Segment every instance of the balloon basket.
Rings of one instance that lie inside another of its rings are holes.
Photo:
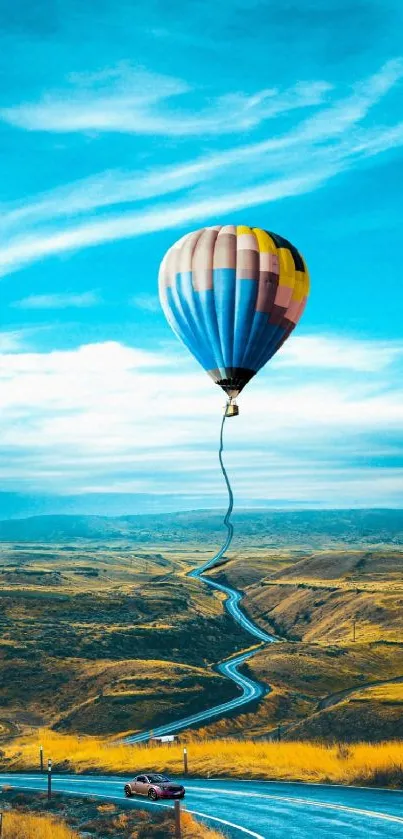
[[[226,404],[225,409],[225,417],[231,417],[238,416],[239,414],[239,409],[238,405],[234,402],[231,401]]]

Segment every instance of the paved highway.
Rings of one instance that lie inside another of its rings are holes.
[[[233,839],[323,839],[403,839],[403,793],[383,790],[289,783],[224,780],[182,780],[187,788],[185,807],[206,824],[220,829]],[[98,796],[134,807],[156,808],[173,804],[152,803],[141,797],[124,801],[123,788],[126,778],[114,776],[65,776],[53,777],[53,790],[69,794]],[[37,790],[46,788],[46,778],[28,774],[1,776],[4,784]]]
[[[256,653],[257,647],[252,650],[247,651],[218,664],[216,670],[233,681],[237,686],[240,692],[238,696],[231,700],[208,709],[183,718],[176,722],[167,724],[132,735],[124,740],[128,743],[135,743],[147,741],[152,737],[173,734],[190,726],[205,723],[260,698],[271,690],[270,688],[240,673],[238,668],[247,660]],[[267,633],[255,624],[245,615],[240,606],[242,593],[218,582],[202,573],[212,561],[190,572],[189,576],[197,577],[210,587],[221,592],[226,595],[225,608],[237,623],[255,639],[261,642],[261,646],[276,641],[275,637]],[[221,551],[213,559],[221,558]]]

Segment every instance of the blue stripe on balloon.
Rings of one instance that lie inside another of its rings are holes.
[[[182,302],[182,306],[185,314],[189,330],[192,336],[192,342],[198,348],[199,352],[205,359],[209,359],[214,367],[214,358],[209,345],[210,344],[207,331],[204,327],[199,297],[199,293],[194,290],[191,271],[177,273],[175,279],[178,294]],[[212,369],[211,365],[206,369]]]
[[[262,350],[262,345],[265,345],[267,341],[267,333],[268,329],[272,330],[276,328],[269,324],[269,317],[267,313],[255,311],[247,344],[245,348],[241,366],[244,368],[257,371],[259,369],[257,362]]]
[[[214,358],[215,363],[212,367],[206,369],[219,369],[223,378],[225,375],[225,367],[222,353],[215,306],[214,292],[212,288],[195,292],[198,298],[203,326],[207,334],[210,346],[210,350]]]
[[[168,312],[168,318],[174,330],[198,361],[204,369],[214,369],[214,359],[209,353],[209,345],[202,342],[198,339],[198,336],[193,333],[187,322],[182,308],[178,303],[178,295],[177,290],[173,287],[167,287],[166,300]]]
[[[250,332],[255,312],[256,301],[258,288],[258,282],[254,279],[236,279],[236,285],[235,296],[234,331],[233,358],[233,367],[241,367],[242,365],[244,352]]]
[[[280,343],[284,336],[286,331],[283,327],[270,324],[268,324],[268,328],[264,335],[264,339],[261,344],[260,349],[255,356],[255,361],[257,365],[257,370],[264,366],[277,350]]]
[[[218,328],[224,367],[233,367],[234,315],[236,273],[235,269],[228,268],[217,268],[213,270],[213,288]]]

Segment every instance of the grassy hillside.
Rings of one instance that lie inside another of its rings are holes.
[[[393,697],[385,690],[362,695],[353,693],[363,684],[403,678],[403,552],[395,550],[302,551],[255,552],[247,563],[240,553],[213,573],[217,579],[243,589],[245,608],[262,627],[273,630],[289,640],[260,652],[249,661],[247,668],[259,680],[271,685],[273,691],[266,696],[255,713],[246,713],[233,720],[220,721],[201,732],[202,736],[242,735],[246,730],[253,736],[274,736],[276,727],[282,725],[281,736],[292,738],[320,738],[328,740],[380,740],[403,737],[403,706],[398,688],[394,688]],[[327,696],[351,690],[350,696],[336,696],[331,708]]]
[[[23,546],[2,545],[0,552],[0,678],[1,732],[6,734],[12,724],[52,724],[61,729],[95,733],[112,733],[130,729],[134,731],[179,717],[236,695],[234,685],[211,670],[210,664],[250,645],[250,637],[238,628],[223,611],[221,599],[197,581],[183,576],[192,559],[174,552],[162,554],[156,550],[135,552],[123,549],[34,544]]]
[[[243,557],[239,556],[214,573],[218,579],[245,590],[244,605],[261,626],[273,629],[289,640],[328,643],[348,643],[353,640],[353,621],[355,625],[356,640],[361,642],[380,641],[402,642],[403,638],[402,608],[403,604],[403,552],[398,550],[369,550],[363,551],[356,550],[312,552],[302,557],[299,552],[284,552],[277,557],[281,566],[277,571],[273,553],[264,560],[260,557],[254,565],[255,572],[245,572]]]
[[[345,741],[403,739],[403,686],[389,681],[403,678],[403,645],[357,644],[347,647],[297,643],[280,643],[258,653],[250,660],[246,669],[255,678],[271,685],[272,689],[253,712],[246,711],[231,719],[224,719],[198,731],[199,737],[242,737],[245,733],[254,738],[310,739],[317,738],[334,742]],[[363,689],[362,685],[381,680],[388,681],[377,689]],[[358,703],[361,698],[367,702],[364,710]],[[350,713],[346,714],[346,703]]]

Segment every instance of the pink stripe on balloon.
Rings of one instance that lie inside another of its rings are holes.
[[[276,254],[264,252],[260,252],[260,271],[268,271],[274,273],[279,274],[279,260]]]
[[[293,289],[286,286],[278,286],[275,299],[275,304],[282,307],[286,309],[290,306],[292,294],[293,294]]]
[[[222,235],[228,234],[235,235],[236,235],[236,226],[234,225],[225,225],[220,228],[218,238]]]
[[[258,244],[256,238],[253,234],[241,234],[237,236],[237,251],[244,250],[252,250],[258,252]]]
[[[285,318],[291,322],[297,324],[304,310],[306,302],[306,297],[301,301],[292,301],[285,314]]]
[[[271,312],[274,302],[278,285],[278,276],[272,273],[259,271],[259,281],[258,294],[256,304],[256,311],[268,314]]]
[[[198,241],[202,234],[203,230],[198,230],[188,235],[182,243],[178,257],[177,270],[183,272],[187,272],[192,270],[192,264],[194,251]]]

